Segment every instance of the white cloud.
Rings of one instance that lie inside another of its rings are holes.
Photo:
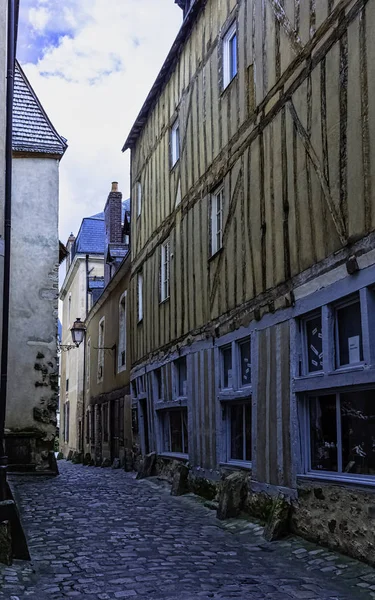
[[[35,64],[30,62],[23,66],[46,111],[59,133],[68,139],[69,148],[60,165],[60,237],[65,242],[71,230],[77,233],[82,217],[102,211],[113,180],[118,180],[125,198],[129,193],[129,156],[121,153],[123,143],[160,69],[181,24],[183,12],[170,0],[70,0],[57,12],[58,0],[50,0],[49,7],[54,17],[48,21],[48,28],[52,30],[50,41],[44,43],[42,58]],[[74,30],[55,39],[53,30],[61,33],[63,20]],[[41,11],[40,1],[34,0]]]
[[[43,32],[45,29],[51,17],[51,16],[47,9],[43,7],[37,8],[34,7],[29,10],[29,20],[33,28],[38,32]]]

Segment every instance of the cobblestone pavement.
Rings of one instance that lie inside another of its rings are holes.
[[[375,571],[367,566],[293,537],[271,544],[264,543],[261,526],[242,520],[218,521],[214,512],[193,496],[171,497],[167,488],[152,481],[138,481],[121,470],[97,469],[60,461],[60,477],[52,479],[17,476],[13,481],[21,502],[23,520],[27,533],[32,560],[31,564],[18,561],[11,567],[0,566],[0,599],[23,600],[27,598],[59,600],[74,598],[86,600],[113,600],[127,598],[138,600],[162,600],[225,599],[262,600],[301,599],[314,600],[375,598]]]

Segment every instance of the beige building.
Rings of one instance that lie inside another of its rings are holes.
[[[72,345],[71,328],[77,317],[84,321],[90,309],[102,292],[104,287],[104,265],[105,231],[104,217],[103,212],[83,220],[76,239],[72,234],[67,243],[66,275],[60,291],[60,299],[62,303],[62,326],[61,343],[62,347]],[[60,408],[60,449],[66,457],[71,452],[82,452],[83,448],[82,428],[83,400],[84,344],[79,347],[61,352]]]
[[[123,147],[131,150],[132,218],[131,328],[132,392],[140,414],[142,453],[156,451],[164,465],[176,460],[188,463],[190,488],[216,491],[217,483],[234,471],[243,474],[247,492],[241,508],[258,517],[267,515],[280,493],[291,503],[290,527],[295,531],[375,563],[371,503],[375,483],[374,420],[375,370],[375,193],[375,106],[371,99],[375,88],[374,59],[375,1],[280,2],[251,0],[177,0],[184,11],[184,23],[154,85]]]
[[[56,433],[56,412],[58,401],[57,331],[59,247],[58,228],[59,186],[59,163],[67,147],[66,140],[57,133],[39,101],[20,65],[16,62],[13,116],[12,216],[12,229],[9,331],[8,380],[6,423],[6,447],[10,468],[49,471],[51,467],[50,454],[53,450]]]

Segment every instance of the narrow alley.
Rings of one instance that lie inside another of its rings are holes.
[[[60,461],[60,475],[56,478],[12,476],[12,484],[18,495],[32,559],[31,563],[16,561],[12,567],[0,566],[0,598],[9,600],[81,598],[85,600],[108,600],[126,598],[161,600],[184,600],[201,598],[261,600],[302,599],[338,600],[375,597],[375,572],[370,567],[293,537],[269,545],[264,542],[259,527],[242,520],[218,521],[213,512],[192,495],[176,498],[169,496],[169,489],[156,479],[139,480],[121,470],[99,469]]]

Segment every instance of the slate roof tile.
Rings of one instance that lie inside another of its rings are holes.
[[[67,143],[56,131],[44,110],[25,74],[16,60],[14,87],[13,122],[13,151],[30,152],[58,155],[62,156],[67,148]]]

